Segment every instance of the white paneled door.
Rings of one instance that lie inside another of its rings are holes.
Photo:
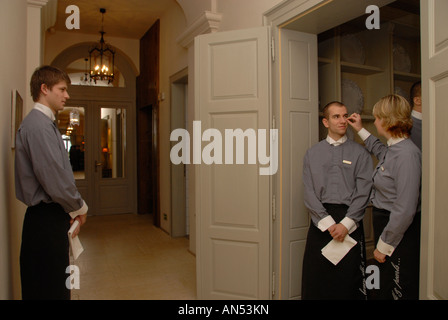
[[[203,139],[202,145],[196,143],[191,150],[196,163],[197,243],[197,265],[198,299],[270,299],[271,269],[271,244],[270,175],[260,175],[260,169],[266,165],[259,163],[257,152],[259,139],[258,130],[265,130],[269,138],[270,120],[270,29],[266,27],[210,34],[196,37],[195,48],[195,103],[196,129],[191,140]],[[207,156],[211,156],[214,161],[210,165],[203,162]],[[244,142],[244,147],[238,143]]]
[[[448,188],[448,152],[446,146],[448,137],[446,127],[446,122],[448,118],[448,110],[447,106],[448,96],[448,0],[426,0],[421,2],[422,72],[423,128],[422,145],[423,160],[422,183],[422,218],[420,299],[439,299],[444,300],[448,299],[448,255],[446,247],[448,240],[448,234],[446,230],[448,226],[448,216],[446,212],[446,192]]]
[[[280,91],[281,100],[280,104],[281,124],[281,179],[282,191],[279,198],[281,202],[281,220],[282,226],[280,234],[281,240],[279,248],[281,252],[281,258],[279,278],[281,282],[280,299],[299,299],[301,295],[302,265],[306,239],[310,221],[308,211],[304,205],[302,176],[304,155],[309,147],[318,142],[318,89],[317,36],[292,30],[280,29],[279,34],[279,57],[281,86]]]
[[[269,27],[257,28],[204,35],[195,39],[195,112],[198,126],[194,133],[192,157],[197,164],[196,191],[198,240],[197,245],[197,268],[198,298],[203,299],[269,299],[278,297],[282,299],[300,299],[301,268],[304,246],[309,225],[309,216],[303,204],[302,160],[306,151],[318,138],[317,36],[288,30],[280,30],[277,41],[272,40]],[[260,146],[265,143],[260,135],[250,136],[251,130],[258,132],[266,130],[268,138],[273,131],[273,140],[266,142],[270,154],[278,154],[279,166],[269,175],[262,175],[260,169],[267,166],[260,161],[251,162],[251,155],[256,154],[259,161]],[[238,129],[244,132],[244,147],[240,147],[237,142],[238,138],[230,139],[225,134]],[[272,109],[271,104],[272,94],[271,81],[275,81],[279,95]],[[244,155],[238,164],[238,152],[242,151]],[[256,149],[250,144],[258,139]],[[271,46],[279,42],[278,51]],[[272,59],[272,52],[277,52],[277,58]],[[280,74],[271,75],[271,68]],[[273,113],[279,114],[274,120]],[[227,145],[234,140],[234,145]]]

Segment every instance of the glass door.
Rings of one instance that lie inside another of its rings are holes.
[[[135,166],[132,168],[132,163],[135,159],[135,153],[132,141],[135,136],[134,132],[129,132],[130,124],[129,110],[131,104],[121,103],[102,103],[89,101],[91,102],[72,102],[58,113],[58,124],[73,171],[75,180],[79,191],[88,205],[90,215],[115,214],[136,212],[136,183]]]
[[[130,139],[129,128],[129,120],[128,113],[129,105],[112,103],[95,103],[93,108],[94,112],[94,121],[93,160],[96,210],[98,214],[116,214],[132,212],[133,203],[135,196],[132,191],[135,182],[130,173],[132,169],[130,165],[133,158],[130,153],[129,148]]]
[[[91,135],[89,128],[89,123],[90,117],[88,114],[89,110],[87,102],[79,102],[72,103],[70,100],[70,105],[66,106],[63,110],[58,113],[57,118],[57,122],[58,128],[62,136],[67,154],[71,165],[78,190],[90,208],[91,208],[92,199],[89,185],[92,181],[91,174],[91,169],[88,165],[88,159],[90,152],[90,140],[89,135]]]

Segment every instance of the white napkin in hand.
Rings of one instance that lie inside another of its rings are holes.
[[[337,241],[333,239],[321,250],[322,254],[331,262],[336,266],[351,249],[358,242],[348,235],[346,235],[343,242]]]
[[[77,220],[75,220],[68,232],[68,235],[70,246],[71,251],[75,260],[76,260],[83,251],[84,250],[82,245],[78,237],[79,236],[72,238],[72,235],[79,223]]]

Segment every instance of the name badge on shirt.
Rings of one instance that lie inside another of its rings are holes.
[[[347,160],[343,160],[343,163],[346,164],[351,165],[352,163],[352,162]]]

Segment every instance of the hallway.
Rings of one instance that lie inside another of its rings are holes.
[[[90,216],[81,231],[79,238],[85,250],[73,264],[79,267],[80,277],[80,289],[72,289],[72,300],[173,300],[196,299],[196,289],[195,256],[188,251],[188,238],[172,238],[164,232],[153,225],[151,215],[123,214],[125,215]]]

